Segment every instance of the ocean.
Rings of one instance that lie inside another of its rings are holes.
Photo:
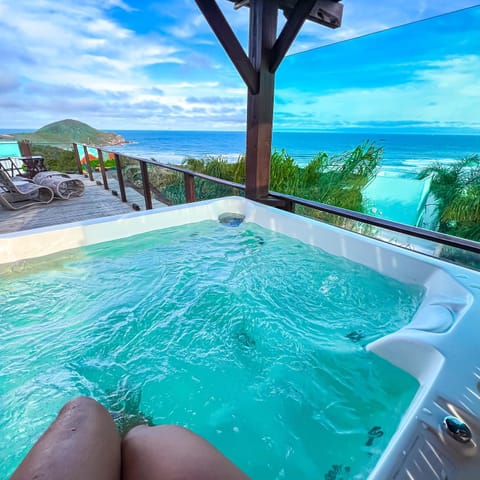
[[[480,154],[480,136],[474,135],[396,134],[332,133],[304,132],[274,132],[272,144],[272,148],[279,151],[283,149],[300,165],[305,165],[318,153],[323,151],[330,155],[339,155],[354,148],[367,140],[373,141],[378,146],[383,148],[382,170],[390,171],[407,176],[413,175],[423,168],[437,161],[447,163],[452,163],[473,154]],[[163,163],[180,163],[187,157],[202,158],[211,155],[215,156],[220,155],[231,161],[237,160],[238,156],[245,153],[245,132],[195,131],[115,131],[132,143],[113,148],[120,153],[154,159]]]
[[[274,132],[273,137],[272,148],[279,151],[283,149],[300,165],[306,165],[317,154],[324,151],[329,155],[339,155],[354,148],[368,140],[383,148],[382,170],[409,177],[414,175],[423,168],[435,162],[452,163],[473,154],[480,154],[480,135],[411,134],[343,133],[293,132]],[[110,148],[123,154],[155,159],[160,162],[179,164],[187,157],[203,158],[210,155],[214,156],[221,155],[229,161],[234,161],[245,152],[245,132],[199,131],[182,131],[114,130],[130,143]],[[13,130],[1,130],[0,133],[13,133]]]

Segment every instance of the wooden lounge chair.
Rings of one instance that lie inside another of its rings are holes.
[[[39,204],[48,204],[53,200],[54,194],[53,190],[47,187],[38,185],[27,179],[18,176],[10,177],[9,170],[13,171],[14,167],[12,166],[13,162],[9,165],[5,166],[4,160],[12,160],[9,158],[7,159],[0,159],[0,205],[11,210],[17,210]]]

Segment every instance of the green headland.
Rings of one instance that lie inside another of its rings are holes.
[[[15,133],[10,135],[13,140],[27,140],[32,143],[41,144],[62,144],[83,143],[91,145],[103,146],[116,145],[127,143],[124,137],[114,133],[107,133],[96,129],[83,122],[77,120],[65,119],[44,126],[32,133]]]

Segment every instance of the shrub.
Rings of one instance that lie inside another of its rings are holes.
[[[77,172],[77,164],[72,150],[67,150],[52,146],[35,144],[31,144],[32,155],[38,155],[44,157],[46,165],[49,170],[72,173],[73,172]]]
[[[424,168],[419,175],[420,179],[432,176],[431,191],[436,198],[438,229],[441,232],[477,241],[480,241],[480,155],[473,155],[460,160],[452,165],[447,165],[440,163]]]
[[[297,165],[294,159],[284,150],[273,152],[271,158],[270,189],[277,192],[289,194],[312,200],[358,211],[363,211],[361,190],[375,175],[381,162],[383,151],[372,142],[367,141],[353,150],[338,156],[330,157],[324,152],[319,153],[304,167]],[[191,157],[185,159],[182,166],[194,171],[233,182],[245,184],[245,156],[241,155],[236,162],[231,163],[221,156],[200,159]],[[202,179],[195,178],[197,199],[215,198],[239,193],[234,189]],[[183,187],[182,181],[177,176],[170,186],[170,194]]]

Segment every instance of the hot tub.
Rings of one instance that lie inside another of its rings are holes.
[[[392,333],[378,338],[364,347],[417,379],[419,387],[413,400],[403,415],[397,429],[370,475],[370,479],[477,479],[480,466],[477,444],[480,426],[480,370],[478,358],[480,273],[409,251],[328,225],[236,197],[168,208],[158,211],[138,212],[130,214],[0,236],[0,269],[20,268],[27,260],[158,230],[207,220],[220,221],[234,226],[242,222],[255,224],[262,228],[285,235],[338,257],[342,257],[402,283],[420,286],[424,292],[421,302],[410,322]],[[349,470],[334,464],[329,478],[349,474]],[[319,444],[318,455],[323,455]]]

